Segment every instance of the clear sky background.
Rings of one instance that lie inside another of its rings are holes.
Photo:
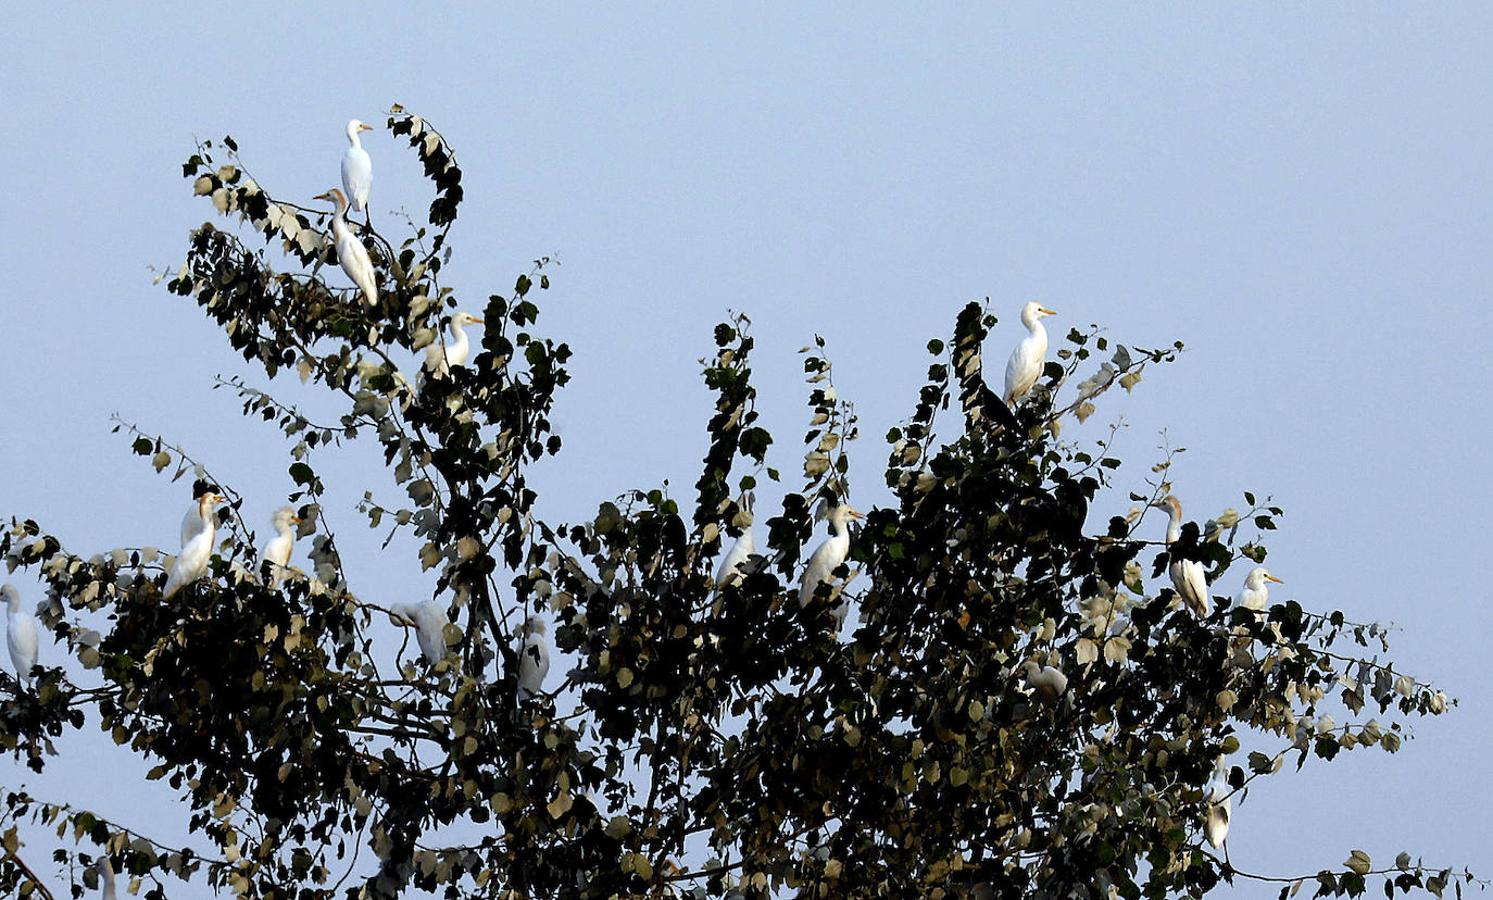
[[[550,515],[575,520],[627,487],[694,483],[710,406],[696,363],[728,308],[754,318],[761,408],[780,443],[774,464],[796,473],[805,393],[795,352],[815,331],[827,337],[841,395],[856,401],[865,437],[852,447],[857,505],[877,503],[885,428],[911,412],[931,337],[945,337],[962,302],[988,296],[1003,319],[987,355],[997,376],[1028,298],[1059,310],[1054,329],[1100,322],[1115,339],[1146,345],[1186,341],[1185,357],[1104,406],[1091,425],[1124,416],[1122,485],[1139,485],[1164,438],[1188,449],[1173,472],[1175,490],[1199,520],[1238,503],[1242,489],[1272,494],[1288,513],[1271,546],[1270,567],[1307,607],[1400,624],[1393,658],[1461,700],[1450,716],[1421,722],[1399,755],[1366,749],[1266,781],[1235,812],[1232,859],[1247,871],[1305,875],[1361,847],[1386,863],[1401,849],[1493,873],[1484,824],[1493,789],[1487,550],[1489,390],[1493,9],[1482,5],[1002,6],[997,12],[885,11],[870,6],[602,9],[423,14],[386,4],[335,4],[291,18],[239,3],[30,5],[12,11],[0,51],[6,134],[0,142],[0,513],[33,515],[83,554],[120,545],[174,545],[187,488],[152,473],[108,427],[114,411],[178,442],[251,498],[248,517],[259,530],[290,488],[282,437],[239,416],[232,395],[210,389],[214,373],[248,373],[196,306],[153,286],[147,267],[179,264],[187,231],[212,213],[179,174],[194,137],[236,136],[246,165],[275,196],[301,202],[335,184],[349,117],[380,123],[392,101],[426,116],[456,147],[466,191],[447,280],[473,309],[544,253],[561,258],[540,325],[577,351],[557,418],[567,449],[538,476]],[[43,780],[0,759],[0,784],[81,802],[170,840],[184,816],[127,756],[93,733],[71,741]],[[392,584],[416,596],[429,588],[409,554],[382,553],[351,507],[365,485],[394,494],[370,453],[318,466],[341,493],[327,511],[340,530],[357,590]],[[392,208],[424,209],[429,197],[413,157],[381,128],[365,139],[375,164],[372,210],[387,232]],[[317,409],[318,397],[283,379],[273,389]]]

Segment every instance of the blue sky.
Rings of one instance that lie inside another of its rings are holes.
[[[1305,606],[1398,623],[1395,660],[1461,699],[1451,716],[1421,723],[1398,756],[1367,750],[1271,780],[1237,808],[1230,850],[1241,869],[1294,875],[1339,862],[1356,846],[1387,862],[1400,849],[1487,871],[1493,858],[1475,825],[1492,790],[1487,585],[1493,579],[1481,520],[1492,499],[1487,471],[1490,305],[1493,11],[1482,5],[1004,6],[998,9],[755,6],[732,11],[694,6],[420,14],[393,4],[335,4],[285,17],[225,4],[64,7],[31,5],[14,15],[0,60],[8,133],[1,145],[0,264],[9,278],[0,307],[1,512],[35,515],[80,551],[172,542],[188,497],[129,455],[107,424],[113,411],[173,438],[253,498],[248,516],[259,530],[290,488],[281,438],[242,419],[211,377],[245,371],[195,307],[152,286],[148,267],[179,264],[186,232],[210,214],[179,174],[194,137],[236,136],[249,169],[278,196],[303,201],[335,184],[347,118],[379,122],[392,101],[428,117],[457,148],[466,188],[449,281],[473,308],[543,254],[560,257],[541,325],[575,347],[574,378],[556,415],[567,450],[541,474],[553,515],[573,519],[626,487],[693,483],[709,404],[696,364],[727,308],[753,316],[763,415],[781,443],[777,465],[794,470],[804,391],[795,352],[815,332],[827,337],[841,395],[856,400],[865,436],[853,449],[859,505],[876,502],[882,432],[912,409],[928,337],[945,337],[962,302],[988,296],[1002,317],[989,357],[1004,360],[1021,303],[1034,298],[1059,311],[1054,328],[1101,322],[1115,339],[1151,346],[1181,339],[1189,352],[1101,410],[1093,425],[1125,416],[1118,452],[1137,484],[1163,441],[1186,448],[1172,479],[1190,514],[1203,518],[1239,501],[1240,490],[1273,494],[1286,511],[1270,565]],[[162,794],[130,784],[131,763],[89,734],[34,789],[169,823],[176,812]],[[382,129],[365,140],[375,162],[374,216],[428,202],[415,164]],[[372,455],[356,449],[323,476],[341,483],[340,530],[357,531],[353,502],[366,484],[389,490]],[[353,573],[418,594],[427,585],[406,557],[377,556],[371,534]],[[0,784],[20,781],[22,770],[0,759]],[[318,400],[285,383],[287,399]]]

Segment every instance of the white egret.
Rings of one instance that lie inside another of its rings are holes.
[[[11,584],[0,585],[0,599],[4,599],[7,609],[7,641],[10,657],[19,680],[29,686],[35,682],[31,671],[38,661],[38,625],[34,616],[21,610],[21,597],[19,591]]]
[[[288,567],[296,536],[294,528],[301,521],[292,507],[287,506],[279,509],[273,515],[272,524],[277,534],[267,542],[260,559],[271,564],[271,587],[278,587],[280,581]]]
[[[117,900],[115,873],[108,857],[100,857],[95,866],[100,876],[102,889],[102,897],[106,900]]]
[[[1020,315],[1021,322],[1028,330],[1028,335],[1022,339],[1012,353],[1007,363],[1003,398],[1007,404],[1014,407],[1019,399],[1031,390],[1041,373],[1044,366],[1048,343],[1046,331],[1040,319],[1057,313],[1033,301],[1025,304]]]
[[[408,603],[396,604],[390,608],[391,618],[398,624],[411,626],[416,629],[418,642],[423,656],[429,664],[434,665],[444,659],[448,650],[444,632],[445,626],[450,623],[446,608],[433,598],[419,603]]]
[[[189,530],[183,522],[182,534],[187,537],[174,563],[163,591],[163,599],[169,599],[183,587],[201,578],[206,572],[214,549],[217,523],[214,506],[225,499],[211,491],[202,495],[195,506],[194,513],[198,521],[195,528]]]
[[[332,220],[332,229],[335,247],[341,267],[362,293],[366,304],[375,305],[378,297],[374,267],[366,247],[353,232],[346,219],[347,202],[342,192],[335,187],[315,197],[332,202],[335,210]]]
[[[470,354],[470,340],[464,329],[465,325],[482,324],[486,321],[482,317],[463,311],[453,315],[449,323],[451,340],[443,345],[439,342],[434,343],[427,348],[425,366],[426,370],[446,372],[451,366],[465,364]]]
[[[1209,793],[1209,806],[1205,815],[1204,828],[1204,835],[1209,844],[1215,849],[1223,848],[1229,828],[1231,816],[1231,794],[1226,781],[1225,757],[1219,755],[1213,776],[1213,784]]]
[[[1064,694],[1068,685],[1068,679],[1059,669],[1050,665],[1041,665],[1035,660],[1024,661],[1025,679],[1029,687],[1045,701],[1053,704]]]
[[[830,581],[834,572],[847,558],[850,542],[850,536],[847,525],[848,521],[864,519],[864,515],[843,503],[830,508],[828,515],[832,535],[819,545],[811,555],[802,577],[798,594],[800,606],[806,606],[814,597],[819,586]],[[836,619],[842,623],[848,610],[842,602],[833,612]]]
[[[518,674],[517,699],[523,701],[540,693],[550,667],[550,656],[548,644],[544,636],[546,629],[546,623],[537,616],[529,616],[525,625],[525,636],[520,653]]]
[[[756,553],[752,524],[749,517],[746,524],[727,553],[722,557],[714,577],[714,584],[718,590],[740,582],[745,573],[743,568],[750,557]]]
[[[1270,574],[1264,566],[1256,566],[1248,573],[1243,587],[1237,597],[1236,604],[1240,607],[1256,611],[1261,611],[1267,608],[1269,602],[1267,581],[1283,585],[1282,580]]]
[[[347,125],[346,133],[350,146],[344,153],[341,164],[341,176],[343,188],[352,210],[362,212],[366,211],[372,180],[372,167],[371,158],[361,144],[359,133],[373,131],[373,127],[353,118]]]
[[[1174,589],[1185,604],[1200,616],[1207,616],[1212,606],[1203,565],[1195,560],[1172,559],[1168,570]],[[1169,547],[1181,537],[1182,507],[1176,496],[1169,495],[1156,501],[1151,505],[1169,510],[1170,517],[1165,542]]]

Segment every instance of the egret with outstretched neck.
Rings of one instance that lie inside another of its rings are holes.
[[[1174,589],[1186,605],[1200,616],[1208,616],[1211,606],[1204,566],[1199,561],[1173,558],[1170,562],[1168,570]],[[1152,505],[1169,511],[1170,518],[1166,535],[1166,543],[1169,548],[1181,537],[1182,508],[1179,500],[1175,496],[1169,495],[1156,501]]]
[[[215,544],[217,522],[214,507],[225,498],[208,491],[199,498],[194,510],[197,522],[191,530],[183,522],[182,535],[187,537],[173,565],[163,590],[163,599],[169,599],[182,588],[200,579],[206,572]]]
[[[332,187],[327,192],[317,195],[315,199],[327,200],[333,203],[332,231],[336,250],[341,267],[362,293],[365,303],[372,305],[377,303],[378,295],[374,267],[366,247],[354,233],[346,218],[347,202],[341,190]]]
[[[346,134],[350,145],[344,153],[341,164],[341,176],[343,189],[352,210],[358,212],[366,212],[372,180],[372,167],[371,158],[361,144],[359,133],[374,131],[372,127],[354,118],[346,125]]]
[[[7,610],[7,641],[10,657],[15,669],[18,680],[29,686],[35,685],[32,671],[38,660],[38,624],[34,617],[21,609],[21,597],[17,588],[10,584],[0,585],[0,600],[4,600]]]
[[[1021,322],[1028,329],[1028,335],[1024,337],[1013,351],[1007,363],[1003,398],[1008,405],[1014,407],[1019,399],[1029,392],[1042,372],[1048,345],[1047,333],[1040,320],[1046,316],[1055,315],[1055,312],[1034,301],[1025,304],[1020,315]]]
[[[1269,582],[1284,584],[1282,580],[1270,574],[1264,566],[1256,566],[1248,573],[1243,587],[1238,595],[1236,602],[1239,607],[1257,611],[1265,610],[1269,604],[1268,587]]]
[[[95,865],[100,876],[102,890],[101,895],[104,900],[117,900],[116,883],[115,873],[111,863],[107,857],[100,857]]]

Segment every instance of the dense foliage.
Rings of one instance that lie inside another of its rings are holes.
[[[855,413],[837,393],[822,339],[803,351],[810,406],[800,487],[768,515],[750,501],[781,474],[768,464],[773,441],[757,420],[749,320],[737,315],[717,327],[703,379],[716,400],[704,465],[688,502],[655,488],[600,502],[593,518],[566,525],[538,518],[530,466],[562,449],[548,421],[572,351],[537,328],[547,259],[484,302],[481,347],[467,364],[406,376],[397,361],[441,341],[458,297],[440,281],[462,196],[461,172],[446,141],[422,119],[395,107],[386,126],[415,152],[437,193],[426,218],[395,244],[367,226],[361,230],[381,280],[379,304],[366,307],[337,271],[323,213],[275,198],[247,172],[231,139],[197,148],[182,172],[228,222],[198,227],[168,290],[198,305],[269,380],[296,376],[342,399],[341,421],[324,426],[241,378],[225,380],[245,412],[288,435],[306,571],[275,582],[257,557],[238,493],[166,441],[121,422],[136,454],[227,499],[211,575],[163,602],[166,557],[147,547],[75,553],[34,518],[10,519],[0,556],[48,585],[39,618],[78,663],[65,669],[49,656],[32,691],[0,675],[0,745],[40,773],[65,732],[98,724],[181,798],[193,849],[158,844],[147,822],[110,822],[64,799],[4,790],[0,893],[58,897],[46,882],[70,879],[73,897],[98,884],[92,861],[103,854],[148,897],[218,894],[255,898],[399,897],[416,888],[447,897],[650,896],[1200,896],[1241,874],[1201,840],[1211,775],[1220,755],[1235,808],[1258,778],[1350,749],[1400,747],[1403,717],[1443,712],[1446,696],[1382,662],[1384,630],[1284,602],[1258,614],[1228,602],[1245,568],[1263,559],[1279,509],[1252,497],[1165,544],[1151,503],[1169,492],[1167,457],[1136,481],[1132,513],[1106,520],[1091,510],[1125,507],[1109,445],[1066,442],[1061,425],[1082,422],[1115,384],[1128,389],[1178,350],[1117,346],[1096,331],[1071,331],[1030,397],[1012,411],[987,387],[981,348],[994,319],[979,303],[963,308],[948,340],[931,340],[929,370],[910,417],[887,434],[889,503],[868,511],[837,585],[859,610],[842,636],[831,629],[830,596],[798,604],[797,579],[822,506],[850,501]],[[450,619],[447,657],[433,666],[407,655],[394,671],[386,612],[349,579],[323,512],[322,461],[349,441],[378,442],[400,501],[370,488],[360,509],[372,527],[412,536]],[[1443,887],[1467,877],[1404,858],[1378,869],[1357,850],[1342,867],[1281,883],[1331,895]],[[557,663],[543,695],[519,702],[515,683],[522,623],[532,613],[547,620]],[[1178,558],[1203,561],[1219,595],[1206,619],[1183,606],[1163,573]],[[758,518],[767,540],[738,583],[718,589],[711,577],[722,546]],[[1052,702],[1033,692],[1023,671],[1028,660],[1062,670],[1069,686]],[[27,833],[49,824],[67,839],[50,868],[24,853]]]

